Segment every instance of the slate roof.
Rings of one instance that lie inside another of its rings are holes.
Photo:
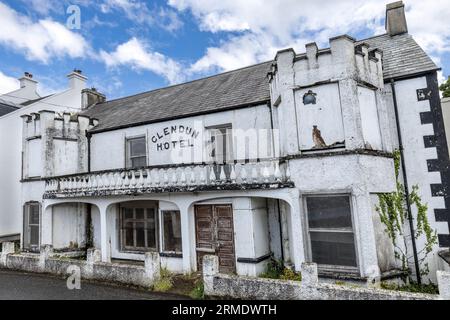
[[[20,104],[23,106],[27,106],[37,102],[46,98],[52,95],[48,95],[48,96],[41,97],[33,100],[29,100]]]
[[[0,117],[17,110],[20,108],[18,107],[13,104],[0,99]]]
[[[157,121],[164,119],[224,110],[238,106],[253,105],[257,103],[264,103],[270,99],[270,94],[267,76],[272,62],[266,62],[237,70],[182,84],[164,88],[96,105],[83,114],[99,119],[101,123],[92,131],[97,131],[107,129]]]
[[[369,44],[370,48],[377,48],[383,51],[383,65],[384,79],[400,78],[406,76],[424,72],[434,71],[439,69],[436,65],[420,46],[416,42],[411,35],[407,34],[398,35],[393,37],[386,34],[359,41],[359,43],[364,42]]]
[[[115,129],[147,123],[155,122],[224,110],[240,106],[253,105],[257,103],[264,103],[270,99],[269,83],[266,76],[273,61],[269,61],[237,70],[182,84],[164,88],[98,104],[83,113],[86,115],[98,119],[100,124],[91,131],[94,132]],[[383,50],[383,59],[384,75],[386,80],[422,72],[438,70],[439,69],[409,34],[405,34],[392,37],[386,34],[356,42],[356,46],[363,42],[369,44],[371,49],[377,48]]]

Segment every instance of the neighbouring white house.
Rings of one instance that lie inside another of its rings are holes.
[[[403,3],[399,1],[386,7],[386,34],[360,40],[345,35],[331,38],[329,48],[318,48],[315,43],[308,44],[303,54],[290,49],[279,51],[274,60],[206,78],[110,101],[94,89],[86,89],[85,78],[80,71],[71,72],[69,90],[42,99],[35,93],[35,80],[28,75],[23,78],[21,90],[0,97],[10,112],[0,117],[0,239],[20,238],[22,251],[36,252],[43,245],[52,245],[55,251],[81,254],[90,247],[101,249],[102,261],[123,260],[143,261],[146,251],[158,252],[163,265],[173,272],[188,273],[201,270],[202,257],[207,253],[219,256],[220,271],[255,276],[264,271],[271,256],[298,270],[305,261],[317,262],[321,276],[347,278],[363,281],[376,275],[382,278],[400,276],[400,262],[395,259],[394,248],[376,209],[380,195],[396,190],[393,150],[400,149],[403,156],[400,175],[410,191],[417,185],[422,200],[428,204],[428,220],[438,234],[438,243],[429,255],[430,279],[434,281],[436,270],[449,268],[441,257],[450,246],[450,180],[449,157],[437,82],[437,67],[408,32]],[[424,248],[423,236],[416,241],[406,240],[419,254]],[[411,206],[413,218],[418,213]],[[404,227],[411,232],[407,220]]]

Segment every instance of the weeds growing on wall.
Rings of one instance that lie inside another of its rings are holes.
[[[156,280],[153,286],[153,290],[159,292],[166,292],[173,288],[173,275],[165,268],[161,268],[160,275],[160,279]]]
[[[276,259],[271,259],[267,266],[266,271],[262,274],[259,276],[262,278],[275,279],[286,280],[301,281],[301,273],[296,272],[290,269],[285,267],[282,261],[274,260]]]
[[[400,160],[401,154],[397,149],[394,153],[394,158],[396,181],[396,191],[391,193],[383,194],[379,194],[379,204],[376,209],[380,216],[381,222],[385,225],[387,234],[392,241],[394,247],[396,259],[400,260],[402,264],[402,270],[411,274],[409,266],[413,264],[414,256],[409,251],[409,247],[407,240],[409,235],[404,233],[404,226],[408,219],[408,212],[406,204],[406,195],[404,186],[399,180]],[[414,238],[417,239],[423,235],[425,238],[425,246],[417,253],[419,262],[420,272],[421,276],[429,274],[429,267],[426,261],[427,256],[432,250],[434,245],[437,244],[437,232],[430,227],[427,214],[428,210],[427,204],[424,204],[419,194],[419,189],[417,185],[414,185],[409,195],[409,202],[411,206],[415,206],[417,210],[417,214],[414,220]]]

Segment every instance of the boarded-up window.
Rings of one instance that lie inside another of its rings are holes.
[[[312,261],[320,265],[331,266],[357,267],[356,253],[352,223],[350,200],[350,196],[312,196],[307,198],[307,212]]]
[[[162,220],[163,242],[163,252],[173,252],[177,253],[182,252],[181,226],[180,215],[180,211],[162,211],[161,216],[162,214]]]
[[[382,141],[380,131],[379,120],[377,108],[376,96],[375,91],[364,87],[358,86],[358,94],[360,110],[362,126],[364,142],[367,149],[378,150],[382,150]]]
[[[339,147],[343,147],[345,142],[340,97],[338,84],[334,83],[307,88],[296,92],[297,117],[299,130],[300,150],[309,150]]]

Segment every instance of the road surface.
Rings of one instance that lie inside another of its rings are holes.
[[[81,280],[81,290],[69,290],[66,284],[66,280],[46,275],[33,274],[4,270],[0,270],[0,300],[166,300],[183,299],[184,297],[169,294],[155,293],[148,291],[85,281]]]

